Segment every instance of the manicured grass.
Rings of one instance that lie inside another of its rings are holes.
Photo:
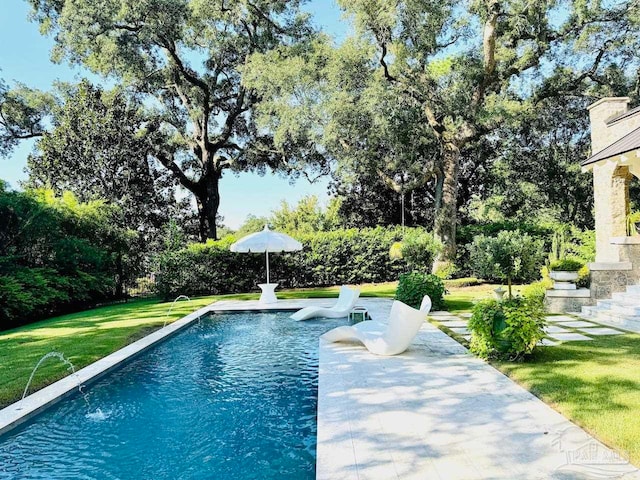
[[[473,307],[474,303],[478,300],[491,297],[495,288],[497,288],[497,285],[491,284],[482,284],[468,287],[448,287],[447,289],[449,293],[445,296],[445,309],[453,313],[458,313],[469,312]]]
[[[640,335],[630,335],[600,337],[588,342],[570,342],[555,346],[538,349],[530,359],[522,363],[495,363],[495,366],[570,419],[593,434],[604,443],[616,449],[624,455],[628,455],[632,463],[640,465],[640,377]]]
[[[165,316],[171,304],[154,299],[136,300],[126,303],[112,305],[49,319],[0,333],[0,408],[19,399],[34,366],[43,355],[52,351],[61,352],[79,369],[127,345],[162,326],[165,322],[170,323],[195,310],[221,299],[235,299],[239,300],[258,299],[259,293],[194,298],[191,302],[182,300],[177,302],[169,317]],[[42,364],[35,377],[30,392],[37,390],[69,374],[62,362],[52,359]],[[335,297],[339,294],[339,287],[303,289],[278,292],[278,296],[283,299]],[[362,296],[394,296],[396,283],[361,285]]]
[[[189,302],[183,301],[178,302],[169,317],[165,316],[171,304],[148,299],[107,306],[49,319],[0,333],[0,406],[4,406],[19,399],[34,365],[45,354],[51,351],[61,352],[79,369],[117,350],[162,326],[165,320],[173,321],[216,300],[212,297],[202,297]],[[64,364],[52,358],[41,365],[35,377],[31,392],[43,387],[67,375]]]

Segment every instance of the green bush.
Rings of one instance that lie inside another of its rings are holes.
[[[459,270],[457,266],[453,262],[448,261],[442,262],[434,273],[436,275],[444,280],[450,280],[455,277]]]
[[[548,249],[553,230],[550,226],[514,221],[501,221],[503,222],[481,223],[477,223],[460,226],[457,231],[456,238],[458,243],[455,263],[459,269],[455,276],[466,277],[474,275],[472,267],[471,256],[472,245],[475,238],[480,235],[495,237],[501,232],[506,231],[516,231],[527,234],[534,239],[542,241]]]
[[[576,258],[566,257],[567,258],[556,260],[551,262],[549,266],[550,269],[556,271],[565,271],[576,272],[580,270],[584,266],[584,262]]]
[[[0,184],[0,330],[37,320],[44,317],[79,309],[117,297],[119,292],[117,285],[123,274],[123,258],[128,254],[130,237],[129,233],[114,226],[117,210],[101,202],[80,203],[69,192],[57,197],[49,190],[38,190],[23,192],[9,191]]]
[[[578,288],[589,288],[590,284],[590,269],[586,266],[584,266],[578,270],[578,278],[575,283]]]
[[[535,299],[518,297],[500,302],[496,300],[485,300],[475,305],[472,316],[469,321],[468,326],[472,333],[470,348],[472,352],[483,358],[499,358],[514,361],[532,352],[540,340],[544,337],[545,315],[541,303]]]
[[[463,278],[459,278],[455,279],[445,280],[444,283],[447,288],[456,288],[472,286],[478,285],[482,284],[482,280],[474,277],[467,277]]]
[[[444,305],[443,297],[445,293],[445,288],[442,279],[432,274],[425,274],[418,271],[400,275],[395,298],[400,301],[415,308],[419,308],[424,296],[428,294],[432,302],[432,310],[440,310]]]
[[[543,259],[543,241],[535,239],[525,233],[517,231],[502,231],[495,237],[489,237],[482,235],[475,237],[471,249],[471,261],[474,272],[482,278],[489,280],[506,280],[509,286],[509,296],[511,296],[511,281],[529,282],[537,278]]]
[[[442,244],[430,233],[418,230],[408,232],[403,241],[401,251],[402,257],[411,270],[430,272],[432,268],[435,257],[442,249]]]
[[[553,287],[553,281],[547,276],[542,278],[544,279],[532,283],[524,287],[521,292],[524,297],[537,302],[542,305],[547,291]]]

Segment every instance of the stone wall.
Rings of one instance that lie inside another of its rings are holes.
[[[588,297],[555,297],[547,294],[545,297],[545,307],[548,313],[554,313],[580,312],[583,306],[592,305],[596,304]],[[547,293],[552,291],[550,289]]]
[[[591,273],[591,291],[594,301],[611,298],[613,293],[625,291],[627,286],[640,284],[640,236],[634,236],[632,237],[620,237],[610,239],[610,249],[617,255],[617,262],[610,264],[603,264],[595,263],[590,265]]]

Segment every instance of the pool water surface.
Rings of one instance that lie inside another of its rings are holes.
[[[0,479],[277,479],[312,479],[315,475],[318,337],[333,327],[346,324],[346,319],[321,319],[302,322],[292,321],[287,312],[215,314],[201,318],[182,332],[153,348],[85,389],[86,397],[78,395],[64,400],[28,422],[0,438]]]

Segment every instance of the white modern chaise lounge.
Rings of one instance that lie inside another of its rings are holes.
[[[399,301],[394,301],[391,310],[388,323],[373,321],[364,321],[352,326],[342,326],[331,330],[320,337],[324,340],[329,342],[360,341],[372,354],[387,356],[396,355],[404,352],[409,346],[425,321],[431,308],[431,299],[425,295],[419,311]]]
[[[359,289],[351,289],[346,286],[341,286],[339,296],[335,305],[329,308],[313,306],[303,308],[292,315],[291,318],[295,320],[305,320],[318,317],[329,318],[339,318],[348,316],[355,305],[359,297],[360,291]]]

